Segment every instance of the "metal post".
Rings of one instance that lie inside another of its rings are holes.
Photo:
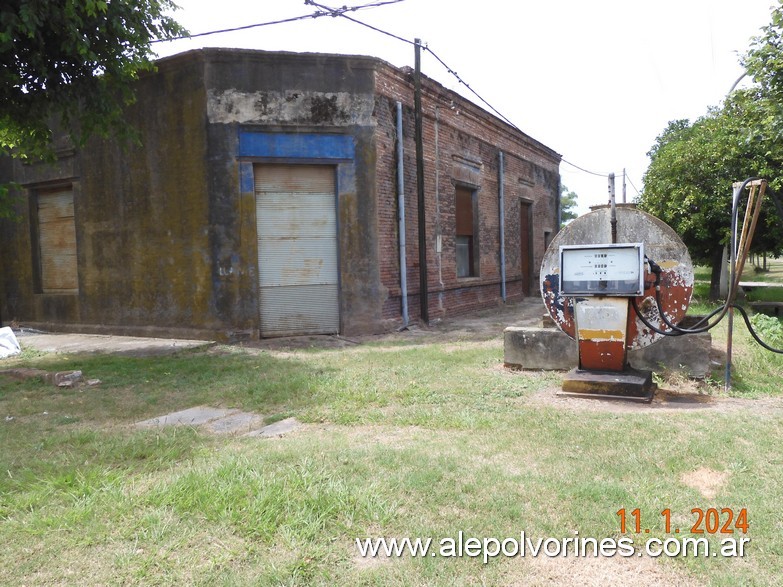
[[[615,173],[610,173],[608,177],[608,184],[611,212],[611,241],[613,244],[617,243],[617,219],[616,212],[615,189]]]
[[[429,322],[428,301],[428,279],[426,245],[426,224],[424,178],[423,137],[423,129],[421,95],[421,42],[417,37],[414,44],[415,53],[414,98],[415,130],[417,180],[418,216],[418,237],[420,272],[420,317],[425,324]]]
[[[499,187],[498,191],[499,199],[499,236],[500,258],[501,294],[502,300],[506,302],[506,279],[505,256],[505,243],[504,234],[505,228],[504,181],[505,169],[504,154],[501,150],[499,153],[498,178]]]
[[[626,170],[627,169],[623,168],[623,174],[622,195],[622,203],[625,204],[626,202],[627,191],[626,180]]]
[[[407,327],[409,323],[407,291],[406,235],[405,212],[404,172],[403,149],[403,112],[402,103],[398,101],[396,105],[397,149],[397,174],[398,208],[399,252],[400,276],[400,280],[403,327]]]

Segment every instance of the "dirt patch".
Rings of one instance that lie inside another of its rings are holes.
[[[235,345],[244,348],[277,351],[316,350],[327,349],[348,349],[369,344],[410,345],[439,343],[454,343],[462,341],[483,341],[501,338],[505,328],[511,326],[539,326],[546,309],[539,297],[533,296],[517,303],[511,303],[483,310],[468,315],[435,319],[428,325],[413,323],[406,329],[382,334],[350,337],[334,335],[292,337],[240,342]]]
[[[705,499],[714,499],[717,495],[718,491],[725,485],[729,477],[729,473],[718,471],[704,467],[689,473],[682,475],[681,480],[686,486],[698,490]]]
[[[720,413],[730,413],[745,410],[761,415],[780,416],[783,412],[783,398],[773,398],[751,399],[724,397],[695,392],[682,392],[669,389],[657,389],[651,404],[625,400],[587,398],[559,395],[560,387],[549,387],[528,395],[526,402],[535,405],[547,405],[566,410],[617,413],[654,413],[672,411],[703,410]]]
[[[527,563],[524,567],[524,576],[512,580],[507,584],[517,586],[569,586],[574,585],[602,587],[641,584],[650,587],[663,587],[671,585],[689,586],[701,584],[691,578],[659,563],[654,559],[645,556],[619,557],[551,557],[540,556],[534,559],[525,559]]]

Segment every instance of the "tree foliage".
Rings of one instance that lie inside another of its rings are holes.
[[[576,193],[570,190],[563,184],[561,184],[561,192],[560,205],[561,215],[561,227],[563,226],[572,220],[576,219],[578,215],[575,209],[578,197]]]
[[[139,72],[153,69],[150,41],[171,38],[185,32],[166,12],[177,8],[170,0],[5,0],[0,7],[0,152],[26,158],[51,157],[52,126],[57,124],[70,135],[76,144],[81,144],[93,133],[107,134],[111,133],[127,137],[129,133],[122,117],[123,108],[133,101],[133,83]]]
[[[656,140],[649,153],[650,165],[644,177],[644,189],[639,202],[640,207],[657,216],[670,225],[682,238],[695,262],[710,264],[712,269],[710,296],[715,299],[718,294],[722,252],[730,237],[732,184],[752,176],[764,177],[777,193],[783,185],[783,59],[783,7],[779,7],[772,12],[772,24],[762,30],[763,34],[755,39],[743,61],[756,83],[752,88],[735,91],[718,107],[711,108],[706,114],[692,123],[687,120],[672,121]],[[783,219],[779,218],[773,204],[768,199],[753,241],[753,252],[783,254]]]

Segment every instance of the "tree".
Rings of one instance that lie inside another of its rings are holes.
[[[561,196],[560,201],[561,215],[561,228],[572,220],[576,219],[578,215],[574,209],[577,203],[577,195],[574,191],[569,191],[567,187],[563,184],[561,184]]]
[[[762,34],[752,39],[749,51],[743,57],[741,61],[747,72],[758,86],[756,98],[767,115],[760,122],[760,132],[764,133],[764,138],[775,143],[779,148],[783,138],[783,4],[772,10],[770,24],[762,28]]]
[[[768,180],[772,191],[780,193],[783,187],[783,90],[783,3],[771,11],[771,23],[762,28],[762,34],[752,40],[749,50],[741,61],[755,83],[752,88],[733,92],[720,107],[713,108],[705,115],[692,124],[684,120],[672,122],[657,139],[650,152],[651,163],[645,176],[645,186],[639,205],[667,222],[680,234],[695,261],[712,264],[710,299],[717,299],[722,248],[729,240],[732,182],[752,176],[761,176]],[[783,250],[783,220],[768,200],[754,238],[753,252],[779,255]]]
[[[719,108],[714,108],[692,124],[686,120],[672,121],[656,141],[649,153],[650,165],[644,177],[644,188],[638,206],[668,223],[682,238],[695,262],[711,265],[710,299],[718,299],[722,252],[730,237],[732,183],[756,175],[774,177],[782,162],[779,152],[762,139],[759,132],[767,113],[756,89],[737,91]],[[753,252],[783,252],[783,234],[773,206],[768,201],[753,242]],[[780,183],[776,177],[773,183]]]
[[[177,9],[171,0],[6,0],[0,7],[0,144],[0,153],[22,158],[39,159],[53,158],[51,142],[55,125],[66,132],[80,146],[93,133],[127,138],[133,134],[123,121],[122,110],[133,101],[133,84],[140,72],[153,69],[151,40],[172,38],[185,32],[165,11]]]

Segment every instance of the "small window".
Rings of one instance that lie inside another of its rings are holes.
[[[477,215],[476,194],[475,190],[461,186],[457,186],[455,207],[456,211],[456,265],[458,278],[478,276],[478,241],[476,231],[478,226]]]
[[[55,190],[43,191],[37,194],[37,229],[39,280],[41,293],[77,293],[78,283],[73,192],[69,187]]]

